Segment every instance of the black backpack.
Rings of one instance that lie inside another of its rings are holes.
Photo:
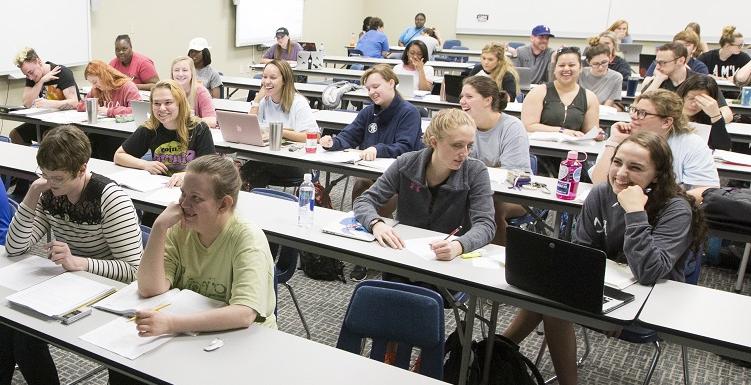
[[[338,260],[316,254],[300,251],[300,258],[301,268],[308,277],[318,280],[330,281],[339,280],[346,283],[344,276],[344,263]]]
[[[743,188],[723,187],[725,188],[710,188],[704,191],[702,195],[703,199],[702,207],[707,224],[712,229],[746,233],[751,232],[751,189]]]
[[[517,344],[502,335],[494,335],[494,341],[488,381],[488,385],[544,385],[544,380],[539,371],[532,361],[519,352],[519,348]],[[461,359],[461,346],[456,329],[448,338],[445,345],[445,351],[448,355],[448,359],[444,365],[444,381],[458,385]],[[476,385],[481,384],[485,353],[485,348],[488,338],[479,342],[473,341],[471,349],[470,363],[468,373],[467,385]]]

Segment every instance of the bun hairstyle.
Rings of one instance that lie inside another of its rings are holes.
[[[498,112],[504,111],[508,102],[508,94],[504,91],[500,91],[496,82],[486,76],[472,76],[464,79],[463,84],[465,86],[470,86],[484,98],[490,97],[492,98],[491,107],[493,111]]]
[[[736,38],[743,38],[743,35],[739,32],[737,32],[735,26],[730,25],[723,28],[721,37],[718,44],[722,47],[729,45],[734,44]]]

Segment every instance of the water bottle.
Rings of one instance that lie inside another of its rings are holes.
[[[578,151],[569,151],[565,160],[561,161],[560,165],[557,185],[556,190],[556,197],[563,200],[572,200],[576,198],[578,186],[579,185],[582,169],[582,164],[578,159]]]
[[[298,226],[305,228],[310,228],[313,224],[313,219],[315,200],[315,188],[312,182],[312,176],[309,172],[304,175],[304,182],[299,186],[298,201],[299,206],[298,209]]]
[[[326,54],[325,53],[325,47],[323,42],[322,42],[318,45],[318,49],[320,53],[321,58],[325,58]]]
[[[356,34],[352,32],[349,43],[349,47],[355,47],[356,43]]]

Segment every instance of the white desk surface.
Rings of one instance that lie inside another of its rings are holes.
[[[638,319],[647,327],[655,329],[666,338],[682,344],[733,356],[751,362],[751,303],[751,297],[744,295],[672,281],[665,281],[656,284]]]
[[[473,49],[465,50],[449,49],[437,48],[436,53],[449,55],[468,56],[481,56],[482,52],[481,50],[471,50]],[[396,45],[398,46],[390,46],[390,52],[403,52],[405,47]]]
[[[402,63],[402,59],[373,58],[358,56],[334,56],[328,55],[323,58],[324,63],[345,64],[388,64],[394,66]],[[473,68],[474,64],[454,62],[438,61],[428,61],[424,64],[430,66],[439,71],[454,70],[462,71]],[[465,51],[455,50],[459,52],[463,52]],[[445,54],[447,52],[441,52],[441,54]]]
[[[342,368],[359,374],[358,383],[378,385],[388,383],[442,384],[439,381],[293,335],[255,325],[245,329],[214,333],[204,333],[198,336],[181,335],[162,346],[134,360],[124,358],[78,338],[87,332],[113,319],[116,315],[94,309],[92,314],[79,321],[67,326],[55,321],[47,320],[31,311],[10,307],[5,297],[13,291],[0,286],[0,322],[56,345],[84,355],[109,367],[135,375],[149,382],[177,384],[246,384],[249,378],[264,384],[351,384],[351,377],[342,373]],[[213,352],[202,351],[214,338],[221,338],[225,343],[223,347]],[[77,274],[118,287],[124,284],[109,279],[82,272]],[[0,267],[15,262],[16,258],[7,258],[4,248],[0,252]]]

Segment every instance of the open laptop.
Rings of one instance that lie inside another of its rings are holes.
[[[268,139],[264,140],[260,125],[258,120],[257,115],[237,112],[217,110],[217,120],[224,140],[228,142],[252,145],[257,146],[269,146]]]
[[[298,42],[298,44],[300,44],[304,51],[310,51],[312,52],[317,51],[316,43],[314,42]]]
[[[445,99],[448,102],[455,103],[459,103],[461,91],[463,86],[463,82],[466,77],[465,75],[459,75],[445,74],[443,82],[444,83]]]
[[[584,311],[599,314],[607,313],[634,300],[633,295],[604,285],[606,254],[600,250],[512,227],[508,227],[507,232],[505,275],[507,283],[521,289]]]
[[[415,85],[416,81],[415,79],[415,75],[410,73],[396,73],[399,83],[397,86],[397,89],[402,97],[402,98],[407,99],[413,98],[415,94]]]
[[[130,104],[133,112],[134,120],[139,125],[146,121],[149,118],[151,106],[149,101],[131,101]]]
[[[323,68],[323,59],[321,53],[318,51],[299,51],[297,57],[297,65],[294,67],[297,69],[318,69]]]

